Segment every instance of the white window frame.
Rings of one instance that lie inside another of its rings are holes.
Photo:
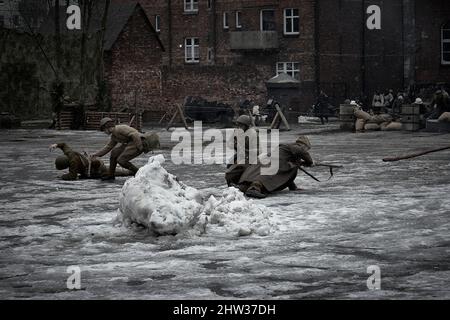
[[[444,54],[450,54],[450,51],[444,51],[444,44],[449,44],[450,46],[450,38],[444,38],[444,32],[446,32],[450,33],[450,22],[446,22],[441,28],[441,64],[444,65],[450,65],[450,60],[444,60]]]
[[[299,30],[300,28],[300,13],[298,8],[287,8],[283,10],[284,14],[284,34],[287,35],[297,35],[301,32],[297,31],[293,31],[295,25],[294,23],[297,19],[297,25]],[[287,30],[287,22],[289,18],[291,21],[291,30]],[[298,15],[294,15],[294,10],[298,11]],[[288,10],[290,10],[291,11],[289,17],[288,14]]]
[[[273,9],[264,9],[260,10],[260,31],[274,31],[272,30],[263,30],[263,12],[266,11],[272,11],[275,15],[275,10]]]
[[[281,61],[276,63],[276,74],[279,75],[282,73],[286,73],[287,74],[295,79],[300,80],[300,63],[298,62],[283,62]],[[290,65],[292,69],[288,70],[288,69],[288,65]],[[280,65],[282,65],[281,69]]]
[[[229,29],[228,13],[229,12],[223,12],[223,29]]]
[[[210,64],[211,63],[214,61],[214,52],[213,48],[209,47],[207,50],[207,60]]]
[[[185,38],[185,62],[191,64],[199,63],[200,61],[200,51],[199,38],[197,37],[188,37],[190,38]],[[198,44],[195,44],[196,39]]]
[[[187,12],[191,13],[194,12],[198,12],[198,0],[184,0],[184,11]]]
[[[155,30],[156,32],[160,32],[161,31],[161,27],[160,25],[161,19],[160,15],[155,15]]]
[[[240,11],[236,11],[235,14],[236,29],[240,29],[242,28],[241,19],[241,13]]]

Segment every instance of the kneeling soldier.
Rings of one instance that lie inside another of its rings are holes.
[[[141,135],[136,129],[126,125],[115,125],[115,121],[110,118],[105,118],[101,120],[100,126],[100,130],[111,136],[109,143],[102,149],[94,154],[93,157],[102,157],[111,151],[110,160],[110,165],[108,174],[101,179],[106,180],[114,180],[115,178],[117,163],[124,168],[130,170],[133,174],[137,174],[138,168],[130,162],[130,161],[143,153],[147,153],[159,146],[159,138],[157,134]],[[120,143],[117,147],[115,146]]]
[[[299,166],[304,166],[308,167],[313,166],[314,162],[309,152],[311,145],[309,139],[305,136],[300,136],[294,144],[281,144],[279,147],[279,171],[274,175],[270,176],[261,174],[261,165],[252,165],[248,167],[242,175],[239,181],[239,188],[246,196],[256,198],[265,198],[268,194],[288,188],[292,191],[298,190],[298,189],[294,181],[297,176]]]

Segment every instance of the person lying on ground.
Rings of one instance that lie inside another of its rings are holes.
[[[55,166],[57,170],[64,170],[69,169],[68,173],[64,174],[61,178],[66,181],[73,181],[79,179],[98,179],[109,173],[109,168],[99,159],[93,158],[75,151],[65,143],[57,143],[59,144],[54,144],[49,147],[51,151],[52,151],[58,148],[63,151],[64,155],[58,156],[55,160]],[[122,176],[133,176],[132,172],[128,170],[121,170],[115,174]]]

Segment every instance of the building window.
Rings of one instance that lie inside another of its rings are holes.
[[[278,62],[276,67],[277,71],[277,75],[284,73],[288,74],[290,76],[295,79],[300,80],[300,76],[299,63],[297,62]]]
[[[207,9],[211,9],[212,7],[212,1],[214,0],[207,0]]]
[[[275,17],[275,11],[273,10],[261,10],[260,17],[260,25],[261,31],[274,31],[276,30]]]
[[[4,16],[0,16],[0,27],[4,27],[5,22],[4,21]]]
[[[155,28],[156,32],[160,32],[161,31],[160,26],[160,15],[156,15],[155,18]]]
[[[444,65],[450,65],[450,22],[447,22],[447,23],[443,25],[441,32],[441,46],[442,50],[441,57],[441,63]]]
[[[228,13],[226,12],[224,12],[223,15],[223,28],[225,29],[229,29]]]
[[[241,21],[241,13],[240,11],[236,11],[235,15],[236,25],[236,29],[240,29],[242,28]]]
[[[289,35],[295,35],[299,34],[299,9],[295,9],[289,8],[291,9],[285,9],[284,12],[284,34]]]
[[[184,11],[187,12],[198,12],[198,0],[184,0]]]
[[[208,48],[207,51],[207,60],[209,63],[213,62],[214,59],[213,48]]]
[[[200,61],[199,52],[199,38],[186,38],[185,41],[185,62],[188,63],[197,63]]]

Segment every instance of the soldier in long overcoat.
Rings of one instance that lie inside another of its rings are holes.
[[[262,175],[261,172],[262,165],[261,164],[249,166],[245,172],[242,175],[239,181],[240,190],[244,192],[247,196],[257,198],[265,198],[268,194],[288,188],[292,191],[294,191],[298,189],[294,181],[297,176],[299,166],[312,166],[314,162],[309,152],[311,145],[309,139],[305,136],[300,136],[294,144],[281,144],[279,147],[279,171],[274,175]]]

